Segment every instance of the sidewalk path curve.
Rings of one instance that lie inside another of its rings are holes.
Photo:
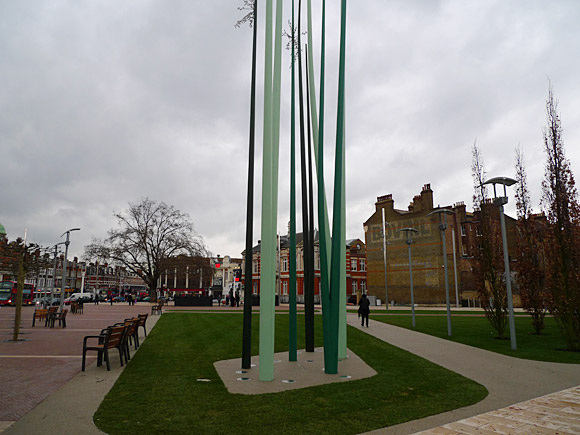
[[[392,434],[410,434],[501,408],[551,393],[580,385],[580,366],[575,364],[567,364],[535,361],[515,358],[450,341],[376,321],[371,321],[370,328],[361,328],[356,314],[347,314],[348,324],[395,346],[408,351],[484,385],[489,390],[489,395],[479,403],[463,408],[371,432],[375,434],[385,433]]]

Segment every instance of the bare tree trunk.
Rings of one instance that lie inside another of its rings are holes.
[[[22,310],[22,301],[24,282],[25,277],[24,268],[24,261],[21,255],[20,261],[17,282],[17,290],[15,314],[14,326],[13,335],[13,341],[18,341],[19,335],[21,318]]]

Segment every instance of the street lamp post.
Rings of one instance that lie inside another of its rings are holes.
[[[412,327],[415,328],[415,321],[414,298],[413,280],[412,267],[412,263],[411,244],[413,243],[412,238],[412,234],[413,232],[417,233],[419,231],[413,228],[407,227],[408,228],[403,228],[397,231],[400,232],[405,231],[407,239],[406,242],[408,246],[409,267],[410,279],[411,309],[412,307]]]
[[[383,207],[382,212],[382,226],[383,248],[384,265],[385,287],[385,304],[387,312],[388,310],[388,304],[389,306],[388,297],[387,273],[387,245],[386,236],[387,238],[386,229],[386,225],[390,225],[385,219],[385,211]]]
[[[54,245],[54,262],[53,275],[51,292],[50,303],[51,307],[55,299],[54,298],[55,288],[56,274],[57,264],[58,246],[65,243],[61,242]]]
[[[60,310],[62,312],[64,305],[65,294],[66,288],[66,276],[67,262],[68,248],[70,244],[70,232],[80,230],[80,228],[75,228],[67,230],[60,236],[63,237],[66,233],[66,241],[64,242],[65,246],[65,253],[63,265],[63,273],[61,287]]]
[[[450,309],[449,283],[448,281],[447,262],[446,243],[445,230],[447,229],[447,225],[446,214],[455,214],[452,210],[443,208],[432,211],[429,215],[438,214],[439,216],[439,228],[441,233],[443,253],[444,267],[444,276],[445,286],[446,300],[447,322],[448,336],[452,336],[451,318]]]
[[[504,205],[508,203],[506,188],[516,183],[516,180],[505,177],[494,177],[484,182],[483,184],[492,184],[494,192],[494,205],[499,208],[502,238],[506,286],[508,303],[510,332],[511,350],[517,350],[514,317],[512,293],[508,251],[504,210]],[[503,197],[498,197],[496,191],[496,184],[500,184],[503,185],[504,195]]]
[[[456,304],[456,308],[459,308],[459,300],[458,285],[457,272],[456,251],[455,235],[454,226],[452,226],[452,241],[453,249],[454,271],[454,278],[455,288]]]

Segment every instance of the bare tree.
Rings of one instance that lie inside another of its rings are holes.
[[[516,203],[518,219],[517,226],[516,255],[515,270],[523,308],[532,316],[532,324],[536,334],[540,334],[544,327],[544,319],[547,309],[547,294],[544,288],[545,280],[545,257],[543,247],[543,231],[545,227],[545,217],[541,215],[537,216],[533,215],[529,191],[527,185],[527,174],[525,169],[523,153],[519,147],[516,150]]]
[[[46,256],[41,255],[41,247],[36,244],[26,244],[24,240],[20,238],[10,242],[5,238],[0,237],[0,255],[3,261],[3,267],[10,271],[12,276],[16,278],[18,288],[15,303],[16,307],[12,341],[18,341],[20,329],[22,303],[24,284],[27,277],[35,276],[43,268],[47,267],[48,261]]]
[[[561,122],[552,88],[550,83],[548,97],[546,102],[547,116],[547,125],[543,135],[546,158],[545,176],[542,185],[543,195],[542,202],[551,230],[547,238],[547,286],[550,293],[550,309],[564,337],[569,350],[580,351],[580,206],[574,180],[569,161],[565,156]]]
[[[504,269],[502,243],[498,210],[487,196],[485,185],[483,185],[486,175],[482,154],[474,142],[472,153],[472,174],[474,185],[474,209],[477,215],[480,235],[478,248],[474,256],[475,261],[473,269],[475,284],[480,302],[492,327],[496,330],[497,338],[503,339],[508,320],[508,313],[507,294]]]
[[[483,157],[479,149],[475,139],[472,149],[472,175],[474,186],[473,204],[474,210],[478,210],[483,201],[487,196],[487,190],[485,185],[483,184],[486,177],[486,173],[484,165]]]
[[[236,22],[235,27],[238,28],[247,23],[248,23],[251,28],[254,24],[255,16],[254,12],[255,8],[255,0],[243,0],[243,5],[238,7],[238,10],[243,11],[247,11],[243,18]]]
[[[85,257],[90,258],[104,258],[123,266],[143,279],[149,289],[149,296],[155,301],[157,284],[162,271],[164,262],[168,259],[181,254],[193,256],[207,256],[207,251],[202,238],[196,233],[188,215],[162,202],[158,203],[147,198],[139,204],[129,204],[129,209],[124,212],[115,214],[119,228],[110,230],[106,239],[102,240],[94,239],[92,243],[85,247]]]

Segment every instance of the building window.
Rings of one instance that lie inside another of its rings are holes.
[[[465,224],[461,224],[461,234],[462,236],[466,236],[466,231]]]
[[[356,294],[357,290],[357,282],[358,281],[354,280],[352,282],[352,294]]]
[[[466,245],[463,245],[462,248],[462,254],[465,258],[468,254],[467,253],[467,249]]]
[[[288,260],[285,256],[282,260],[282,270],[283,272],[287,272],[288,270]]]
[[[357,271],[357,259],[355,258],[356,259],[351,259],[351,271]]]
[[[288,281],[283,281],[283,294],[286,295],[288,294]]]
[[[258,293],[257,288],[258,288],[258,284],[257,282],[253,282],[253,294],[257,294]]]
[[[366,260],[362,258],[360,260],[360,270],[361,272],[365,272],[366,270]]]
[[[481,229],[479,225],[477,226],[476,227],[476,236],[482,236]]]
[[[259,262],[255,261],[253,263],[253,273],[258,273],[258,263]]]
[[[361,280],[360,284],[361,290],[364,293],[366,293],[366,282]]]

